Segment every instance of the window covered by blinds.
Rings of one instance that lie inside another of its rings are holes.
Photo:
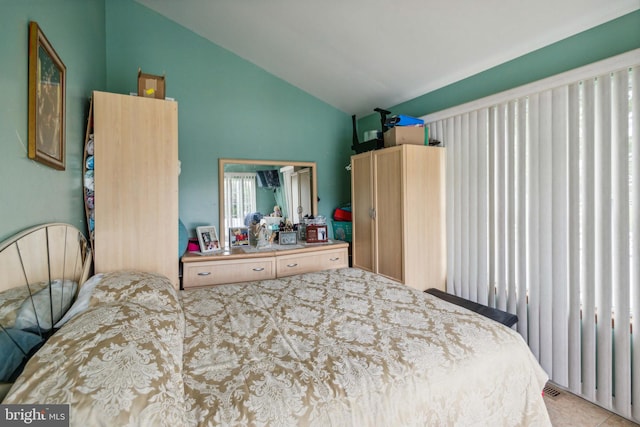
[[[519,315],[517,329],[554,382],[625,417],[640,421],[640,295],[640,53],[636,50],[611,60],[437,114],[424,117],[432,136],[448,147],[447,180],[448,292]]]

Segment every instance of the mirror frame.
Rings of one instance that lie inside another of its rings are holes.
[[[224,194],[224,178],[225,166],[232,164],[254,165],[277,166],[291,166],[303,168],[308,167],[311,171],[311,199],[312,213],[315,217],[318,214],[317,207],[318,196],[317,191],[317,166],[316,162],[297,161],[271,160],[241,159],[219,158],[218,164],[219,170],[218,178],[219,188],[218,192],[219,200],[219,225],[218,229],[219,239],[223,248],[227,243],[227,231],[224,226],[225,199]]]

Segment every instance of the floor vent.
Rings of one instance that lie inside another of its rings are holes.
[[[543,391],[545,396],[552,398],[557,398],[561,393],[559,390],[549,385],[548,385],[544,387]]]

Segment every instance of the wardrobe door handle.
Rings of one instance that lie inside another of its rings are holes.
[[[253,271],[259,272],[264,271],[264,267],[256,267],[258,268],[253,268]]]
[[[211,274],[211,272],[199,272],[198,275],[201,276],[207,276]]]
[[[294,264],[287,264],[287,267],[295,267],[299,264],[296,263],[292,263]]]

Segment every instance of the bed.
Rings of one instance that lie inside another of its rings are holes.
[[[80,285],[78,295],[62,323],[30,359],[2,403],[16,404],[69,403],[71,425],[180,425],[195,426],[240,425],[307,426],[551,425],[541,394],[547,378],[521,337],[512,329],[458,306],[377,275],[358,269],[346,268],[262,281],[176,292],[168,279],[155,273],[117,272],[93,276]]]

